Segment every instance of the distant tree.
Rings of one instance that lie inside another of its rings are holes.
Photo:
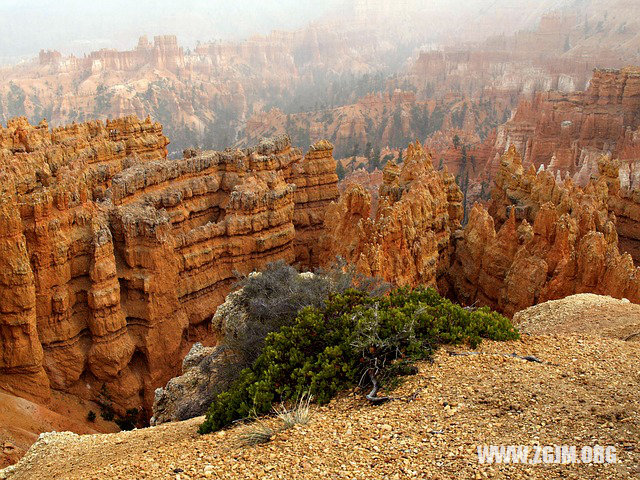
[[[357,142],[357,140],[354,144],[352,153],[352,157],[354,157],[354,160],[359,154],[359,146]]]
[[[364,154],[367,159],[368,162],[370,162],[372,158],[373,154],[373,149],[372,145],[370,141],[367,141]]]
[[[366,116],[365,121],[365,131],[368,137],[371,138],[371,136],[375,133],[374,130],[374,125],[373,121],[370,116]]]
[[[405,142],[404,142],[402,114],[402,109],[400,104],[396,109],[393,115],[393,128],[391,133],[392,137],[392,145],[401,147]]]
[[[455,149],[457,150],[460,146],[460,137],[456,134],[453,138],[453,144]]]
[[[462,172],[460,178],[459,185],[463,194],[463,216],[462,225],[466,225],[468,218],[468,207],[467,203],[468,199],[467,195],[468,191],[469,183],[469,177],[468,172]]]
[[[336,169],[336,173],[339,179],[340,180],[344,179],[346,175],[346,171],[344,167],[340,161],[338,161],[337,164]]]
[[[461,149],[460,171],[462,175],[463,174],[466,173],[467,169],[468,158],[467,155],[467,149],[466,145],[463,145]]]
[[[437,131],[441,130],[444,120],[444,112],[440,106],[436,106],[436,107],[431,114],[428,129],[428,135]]]
[[[10,81],[10,87],[9,91],[7,95],[7,105],[8,109],[9,117],[13,117],[22,116],[26,115],[25,105],[26,95],[25,91],[21,87],[14,83]]]
[[[113,97],[113,93],[109,91],[105,84],[99,84],[96,89],[96,94],[94,108],[94,114],[97,116],[102,115],[106,115],[111,107],[111,101]],[[171,119],[171,114],[167,112],[166,118],[157,117],[163,123],[168,124]]]
[[[381,154],[380,149],[379,147],[375,147],[372,152],[372,154],[371,158],[369,162],[369,171],[373,171],[376,169],[380,169],[381,167]]]

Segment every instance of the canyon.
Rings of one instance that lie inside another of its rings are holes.
[[[610,153],[621,161],[622,187],[634,188],[639,180],[635,170],[640,150],[640,69],[634,66],[620,69],[598,69],[594,71],[587,90],[568,93],[553,91],[537,93],[531,101],[523,100],[515,111],[512,118],[499,128],[488,168],[495,171],[502,153],[513,144],[522,156],[525,167],[532,164],[537,170],[541,165],[564,178],[567,174],[578,184],[585,185],[593,173],[597,173],[597,161],[600,155]]]
[[[103,49],[91,52],[83,57],[65,56],[54,50],[42,50],[37,59],[12,67],[0,67],[0,123],[16,116],[26,116],[33,124],[45,117],[54,126],[97,119],[103,120],[131,115],[143,118],[149,115],[163,124],[172,141],[170,156],[179,157],[182,150],[198,145],[204,148],[224,148],[237,143],[247,119],[254,113],[275,105],[288,110],[312,108],[318,101],[317,90],[332,89],[323,95],[323,102],[342,103],[355,99],[349,89],[356,81],[339,82],[341,78],[372,77],[361,87],[362,92],[382,81],[375,74],[394,62],[397,54],[392,45],[379,39],[366,41],[362,30],[355,28],[344,30],[323,24],[296,31],[275,31],[265,36],[254,36],[244,41],[208,42],[186,49],[179,45],[176,35],[158,35],[151,42],[143,35],[132,50]],[[256,143],[244,141],[242,146]]]
[[[599,159],[599,176],[581,189],[570,180],[556,180],[552,174],[544,170],[536,172],[532,165],[525,171],[519,154],[513,145],[502,158],[488,210],[477,203],[471,210],[468,224],[455,237],[455,262],[450,273],[455,299],[468,305],[487,305],[508,315],[541,302],[562,298],[577,293],[598,293],[640,302],[638,269],[631,254],[626,252],[617,230],[614,209],[620,198],[618,163],[605,155]]]
[[[149,116],[162,123],[171,141],[170,156],[178,159],[185,148],[222,149],[232,145],[243,148],[256,143],[262,137],[288,133],[296,145],[307,146],[325,138],[336,145],[336,159],[351,157],[357,145],[361,151],[368,142],[375,149],[402,149],[417,138],[424,144],[434,134],[467,136],[466,145],[482,144],[510,115],[522,97],[553,89],[568,93],[585,90],[595,66],[619,67],[639,62],[637,8],[624,0],[609,2],[591,0],[570,6],[546,1],[544,7],[514,0],[507,2],[491,2],[491,7],[464,18],[465,26],[474,25],[474,36],[464,35],[455,28],[460,21],[449,8],[404,1],[392,9],[378,1],[353,2],[343,17],[328,17],[299,30],[256,35],[241,41],[210,41],[189,47],[181,46],[176,35],[156,35],[151,41],[143,35],[131,50],[100,49],[79,57],[44,48],[36,59],[0,69],[0,123],[16,116],[25,116],[34,124],[45,118],[54,126],[133,115],[143,118]],[[446,158],[451,172],[457,175],[460,159]]]
[[[640,7],[627,1],[544,2],[538,10],[519,0],[467,21],[478,28],[467,39],[451,25],[453,12],[431,5],[410,19],[412,0],[398,2],[355,1],[354,17],[320,21],[294,31],[276,31],[242,40],[209,41],[187,48],[174,35],[142,36],[131,50],[100,49],[79,57],[44,48],[36,59],[0,69],[0,396],[4,399],[0,414],[10,428],[0,430],[0,442],[18,443],[1,461],[15,461],[42,430],[52,428],[88,432],[116,430],[111,422],[88,423],[87,412],[100,409],[115,414],[116,420],[133,415],[137,426],[147,425],[162,388],[178,375],[189,352],[215,352],[223,335],[211,320],[241,275],[262,269],[267,263],[281,259],[306,271],[329,267],[339,256],[360,273],[403,286],[428,285],[471,310],[487,306],[515,319],[528,307],[578,294],[599,294],[640,304],[640,72],[640,54]],[[175,398],[198,386],[193,372],[188,368],[170,392]]]
[[[471,309],[486,305],[509,316],[530,306],[578,293],[597,293],[640,303],[637,256],[640,251],[640,199],[629,173],[636,167],[627,139],[636,119],[635,69],[595,72],[591,93],[572,93],[574,109],[588,118],[604,118],[604,124],[584,119],[584,137],[575,137],[600,155],[586,183],[541,161],[539,168],[518,151],[523,143],[511,142],[493,172],[495,149],[477,148],[470,150],[489,171],[489,200],[465,211],[466,196],[457,177],[420,142],[410,143],[402,158],[390,159],[381,170],[352,172],[339,186],[332,144],[325,140],[315,142],[305,155],[286,135],[262,139],[255,147],[217,151],[186,149],[180,159],[168,159],[168,140],[160,123],[132,116],[50,129],[46,121],[34,126],[21,116],[0,130],[1,223],[0,332],[2,351],[0,386],[4,392],[46,407],[62,396],[113,410],[118,416],[134,410],[141,425],[150,417],[157,388],[179,373],[183,358],[195,342],[214,347],[222,339],[210,321],[241,273],[252,272],[279,258],[307,269],[328,265],[339,255],[365,275],[378,277],[397,285],[429,285]],[[604,82],[619,93],[596,96]],[[548,117],[543,108],[532,115],[541,122]],[[603,146],[624,146],[612,154],[605,154]],[[617,125],[608,117],[622,109]],[[539,127],[551,139],[555,130]],[[550,140],[550,155],[558,143]]]
[[[453,173],[418,142],[410,143],[403,157],[388,160],[382,170],[353,172],[339,188],[332,143],[318,140],[304,155],[286,135],[261,140],[255,147],[217,152],[186,148],[181,159],[168,159],[168,141],[161,124],[131,116],[106,122],[96,121],[50,129],[45,120],[35,127],[22,117],[11,120],[0,132],[2,190],[2,323],[3,352],[0,379],[3,390],[46,404],[53,390],[107,405],[120,413],[139,408],[141,419],[150,417],[155,389],[179,372],[182,358],[196,341],[213,346],[221,339],[209,321],[241,273],[251,272],[278,258],[308,269],[327,265],[339,255],[365,275],[378,277],[398,285],[430,285],[465,305],[487,305],[508,315],[540,302],[587,291],[640,302],[635,266],[640,252],[640,203],[635,186],[634,129],[638,129],[637,69],[596,71],[587,93],[545,93],[537,109],[521,107],[495,138],[495,147],[470,149],[480,166],[485,162],[489,200],[465,211],[467,189]],[[555,160],[569,135],[556,135],[570,114],[576,123],[574,153],[589,148],[597,168],[585,178],[579,155],[564,163],[535,163],[546,155]],[[527,141],[515,141],[525,111],[534,126]],[[557,104],[548,100],[563,95],[571,98]],[[494,158],[507,145],[496,170]]]

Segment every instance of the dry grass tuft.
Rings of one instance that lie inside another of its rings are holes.
[[[276,430],[261,420],[256,420],[240,433],[238,439],[240,446],[253,446],[268,443],[278,431]]]
[[[296,425],[304,425],[308,424],[313,414],[310,405],[313,397],[307,393],[304,393],[297,401],[292,409],[288,410],[284,405],[280,405],[280,407],[274,409],[276,414],[282,421],[284,425],[284,429],[288,429],[293,427]]]

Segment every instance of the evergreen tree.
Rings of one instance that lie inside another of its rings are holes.
[[[372,161],[373,151],[372,145],[370,141],[367,141],[365,148],[365,152],[364,154],[367,159],[368,162]]]
[[[380,149],[379,147],[375,147],[372,152],[372,157],[369,163],[370,167],[370,172],[381,168],[381,154]]]

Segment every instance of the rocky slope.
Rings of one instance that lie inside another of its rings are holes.
[[[541,334],[552,331],[559,335],[577,332],[635,342],[640,341],[640,305],[631,303],[626,299],[617,299],[610,297],[591,294],[577,294],[562,299],[545,302],[520,311],[514,315],[513,320],[521,332],[529,334]]]
[[[577,479],[630,479],[639,475],[640,413],[637,398],[639,343],[577,333],[575,324],[567,330],[556,324],[512,344],[485,342],[478,347],[479,355],[455,356],[443,351],[437,352],[433,363],[426,363],[393,394],[411,399],[372,407],[359,396],[342,396],[324,407],[314,408],[310,423],[277,434],[268,444],[242,448],[238,439],[246,426],[239,425],[217,434],[200,436],[195,432],[202,418],[112,435],[79,435],[64,433],[43,435],[16,467],[0,472],[0,477],[9,479],[154,478],[198,479],[213,478],[416,478]],[[477,447],[488,444],[559,445],[614,445],[618,463],[610,465],[479,465]],[[591,305],[573,299],[573,309],[588,320]],[[541,364],[508,357],[512,353],[537,356]]]
[[[10,122],[8,128],[0,131],[2,190],[0,210],[0,260],[2,264],[0,312],[1,345],[0,388],[45,403],[53,389],[68,392],[81,398],[102,401],[121,413],[133,407],[150,413],[154,389],[176,374],[185,352],[196,339],[216,340],[208,322],[235,280],[234,271],[249,272],[277,258],[309,264],[324,256],[316,240],[321,237],[324,206],[337,197],[337,181],[331,143],[316,143],[306,157],[283,136],[243,151],[205,152],[188,151],[182,160],[167,160],[167,140],[159,124],[128,117],[105,124],[97,122],[49,130],[45,123],[33,128],[23,118]]]
[[[16,463],[37,439],[40,433],[52,431],[71,431],[82,434],[106,433],[120,431],[115,423],[106,421],[100,417],[100,406],[92,402],[83,401],[72,395],[53,391],[52,397],[46,406],[0,391],[0,468]],[[93,412],[97,417],[91,421],[87,420],[88,412]]]

